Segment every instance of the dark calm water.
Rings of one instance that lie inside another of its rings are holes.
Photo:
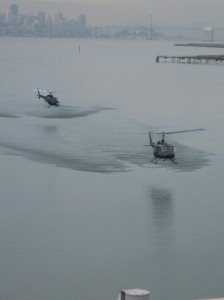
[[[220,54],[222,49],[173,47],[174,42],[152,41],[142,41],[0,38],[0,163],[1,167],[0,178],[1,195],[0,200],[0,298],[22,300],[72,300],[116,300],[121,289],[134,288],[143,288],[151,291],[150,300],[183,300],[224,296],[224,233],[224,189],[223,184],[224,150],[224,90],[223,83],[224,65],[194,65],[165,63],[155,64],[156,55],[183,54]],[[205,131],[173,135],[170,140],[177,148],[178,166],[164,161],[157,165],[151,164],[152,154],[151,148],[142,146],[148,143],[147,135],[122,133],[137,133],[152,130],[179,130],[205,127]],[[59,108],[45,108],[43,101],[36,99],[34,88],[54,90],[61,103]],[[82,53],[77,52],[80,44]]]

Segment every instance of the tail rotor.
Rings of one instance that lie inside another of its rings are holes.
[[[40,90],[38,89],[33,89],[37,92],[37,96],[36,96],[39,100],[41,98],[40,95]]]

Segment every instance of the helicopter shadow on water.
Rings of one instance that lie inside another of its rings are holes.
[[[97,106],[91,107],[81,107],[77,106],[77,107],[62,105],[59,107],[48,108],[42,107],[40,108],[34,112],[34,111],[27,112],[27,115],[41,118],[52,119],[69,119],[86,117],[102,112],[100,111],[108,110],[112,110],[115,108],[110,108]]]
[[[176,159],[177,163],[174,164],[171,160],[167,159],[162,159],[158,160],[156,164],[154,162],[154,158],[152,150],[148,149],[147,151],[140,151],[136,153],[129,151],[125,153],[116,153],[115,156],[121,160],[131,164],[146,168],[166,168],[171,169],[178,172],[185,172],[194,171],[203,167],[209,165],[210,161],[209,157],[211,154],[204,151],[183,145],[176,142],[174,145],[178,149],[178,153],[176,155]]]
[[[149,202],[148,204],[150,205],[149,210],[151,218],[151,219],[158,229],[164,229],[159,233],[163,234],[165,230],[169,230],[171,225],[172,225],[174,204],[174,193],[172,189],[167,189],[156,185],[155,187],[154,185],[149,187]]]
[[[173,143],[177,149],[176,158],[178,163],[174,164],[169,160],[164,160],[160,159],[156,165],[153,162],[153,149],[150,147],[143,147],[145,140],[141,135],[122,135],[118,134],[120,127],[125,129],[136,128],[138,124],[126,120],[117,113],[113,113],[114,108],[100,107],[96,106],[87,108],[67,106],[59,106],[61,107],[48,108],[42,107],[38,110],[34,112],[25,112],[26,115],[49,119],[66,119],[86,117],[104,111],[104,113],[100,114],[94,120],[94,133],[92,126],[76,127],[61,127],[53,122],[41,124],[37,124],[29,123],[29,127],[19,121],[18,126],[10,127],[10,131],[5,135],[3,130],[0,140],[0,145],[3,149],[4,154],[9,154],[20,155],[39,162],[51,164],[60,167],[76,170],[101,173],[128,172],[133,170],[137,167],[150,168],[166,168],[182,172],[193,171],[208,165],[210,161],[209,154],[202,150],[195,149],[178,143]],[[15,118],[15,114],[7,114],[2,113],[0,117]],[[38,137],[38,141],[34,137],[36,133]],[[20,131],[24,133],[21,139]]]
[[[112,173],[133,171],[136,166],[150,169],[157,168],[167,168],[178,172],[185,172],[194,171],[210,164],[209,154],[203,151],[179,144],[174,144],[178,149],[178,153],[176,156],[178,163],[174,164],[169,160],[161,160],[156,164],[152,163],[153,157],[153,153],[151,148],[142,146],[141,144],[137,144],[135,140],[122,140],[114,138],[103,136],[99,140],[95,136],[93,142],[89,141],[89,136],[78,135],[74,137],[74,141],[62,140],[57,141],[58,135],[58,128],[52,125],[44,128],[44,135],[46,135],[42,145],[35,144],[18,140],[0,140],[0,147],[7,150],[2,152],[5,154],[19,155],[29,159],[43,163],[51,164],[60,167],[74,170],[99,173]]]
[[[15,114],[5,112],[1,112],[0,114],[0,118],[19,118],[21,117]]]
[[[201,168],[209,165],[210,163],[210,158],[212,154],[207,152],[206,151],[194,148],[184,145],[177,143],[175,143],[175,147],[179,149],[178,150],[176,154],[177,164],[177,165],[172,166],[174,167],[176,171],[183,172],[190,171],[194,171]]]

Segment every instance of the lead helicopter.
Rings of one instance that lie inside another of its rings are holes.
[[[60,105],[58,100],[57,97],[53,96],[53,93],[55,92],[49,91],[45,91],[37,89],[35,89],[37,92],[37,98],[40,99],[40,98],[45,99],[43,100],[47,103],[45,103],[45,107],[47,107],[48,108],[52,106],[59,107]],[[41,92],[42,92],[47,95],[45,95],[41,94]]]
[[[169,160],[173,163],[177,164],[178,163],[175,157],[175,153],[176,149],[172,144],[167,143],[165,139],[165,135],[181,133],[188,132],[204,130],[203,128],[198,128],[200,129],[195,129],[167,132],[161,131],[163,132],[155,133],[152,131],[148,133],[149,135],[149,145],[143,145],[146,146],[151,146],[153,149],[153,153],[154,157],[152,161],[152,162],[156,164],[160,159],[165,160]],[[152,134],[157,134],[161,135],[161,139],[156,142],[153,141]]]

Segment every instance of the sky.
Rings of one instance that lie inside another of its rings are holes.
[[[87,24],[94,26],[129,25],[147,25],[150,21],[150,15],[152,15],[153,23],[156,26],[164,26],[203,27],[209,26],[214,27],[224,27],[224,0],[14,0],[0,0],[0,13],[6,13],[11,3],[16,3],[19,7],[19,13],[21,14],[36,13],[41,10],[43,10],[52,15],[55,13],[60,12],[69,18],[76,18],[80,13],[84,13],[86,16]]]

